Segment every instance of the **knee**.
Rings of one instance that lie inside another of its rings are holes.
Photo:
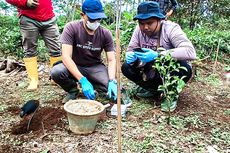
[[[125,64],[124,62],[121,68],[121,72],[122,70],[123,75],[127,76],[128,75],[128,71],[126,70],[130,69],[130,65],[125,62]]]
[[[63,72],[62,69],[61,70],[59,65],[61,65],[59,64],[57,65],[56,65],[51,69],[50,73],[51,79],[55,80],[53,81],[59,80],[57,79],[61,77],[60,76],[62,73]]]
[[[187,70],[188,71],[182,70],[182,75],[186,77],[183,79],[186,84],[190,79],[192,76],[192,68],[191,67],[187,62],[181,61],[181,66],[185,67]]]
[[[56,79],[58,75],[58,73],[56,67],[54,66],[50,71],[50,75],[53,80],[57,80]]]
[[[185,76],[187,76],[183,79],[186,84],[191,78],[192,76],[192,69],[189,67],[188,66],[186,73],[185,71]]]
[[[109,80],[107,78],[105,81],[104,79],[101,83],[101,88],[103,92],[107,92]]]

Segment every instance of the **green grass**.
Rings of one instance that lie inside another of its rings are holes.
[[[214,74],[211,74],[205,78],[205,81],[215,87],[218,87],[219,86],[221,82],[218,77],[218,75],[213,73]]]
[[[230,109],[228,109],[224,111],[224,115],[229,115],[230,117]]]
[[[0,112],[4,112],[5,108],[5,106],[4,105],[0,105]]]
[[[130,114],[140,115],[144,112],[148,112],[149,109],[150,111],[153,107],[154,106],[150,103],[154,103],[150,100],[145,99],[141,99],[137,101],[135,101],[132,105],[132,109],[128,110],[132,113]]]
[[[123,141],[123,146],[128,150],[132,152],[170,152],[174,153],[185,152],[190,152],[188,151],[202,153],[207,151],[206,147],[209,145],[218,145],[222,150],[226,150],[230,143],[230,134],[227,128],[223,131],[219,128],[215,129],[216,125],[219,125],[218,121],[210,120],[207,122],[202,121],[201,117],[197,113],[196,115],[186,116],[188,117],[174,116],[171,119],[171,124],[167,126],[166,122],[167,118],[165,117],[157,119],[160,121],[156,124],[151,122],[151,118],[144,120],[140,123],[131,122],[131,123],[127,122],[123,123],[124,128],[126,128],[125,133],[129,132],[129,127],[132,133],[125,134],[122,139]],[[204,132],[207,127],[208,130],[208,127],[211,127],[211,131],[207,130],[208,134]]]

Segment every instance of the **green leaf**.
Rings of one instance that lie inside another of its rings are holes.
[[[176,88],[178,93],[180,93],[184,87],[185,85],[185,83],[181,78],[178,82],[177,88]]]
[[[187,72],[188,71],[186,67],[181,66],[181,67],[178,68],[181,69],[182,69],[186,71]]]
[[[43,150],[42,152],[39,153],[47,153],[51,151],[49,149],[45,149],[47,150]]]

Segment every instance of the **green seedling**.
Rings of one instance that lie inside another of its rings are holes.
[[[178,72],[183,69],[183,70],[187,71],[187,69],[186,68],[181,66],[175,59],[173,59],[169,52],[165,55],[164,56],[160,55],[155,61],[153,67],[154,68],[160,73],[160,76],[162,80],[162,86],[161,84],[158,88],[158,91],[161,91],[163,96],[162,98],[162,102],[166,103],[168,110],[168,125],[170,122],[170,112],[174,110],[170,110],[170,105],[171,107],[174,102],[175,104],[179,96],[179,94],[182,90],[185,85],[185,83],[183,80],[184,76],[181,78],[177,77],[179,76],[171,75],[175,72]]]

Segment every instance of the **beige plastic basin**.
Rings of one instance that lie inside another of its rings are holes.
[[[64,109],[67,113],[68,120],[69,124],[69,127],[71,131],[77,134],[88,134],[92,133],[95,129],[98,119],[100,115],[104,110],[105,109],[104,105],[99,102],[93,100],[79,99],[77,100],[71,100],[66,103],[65,102]]]

